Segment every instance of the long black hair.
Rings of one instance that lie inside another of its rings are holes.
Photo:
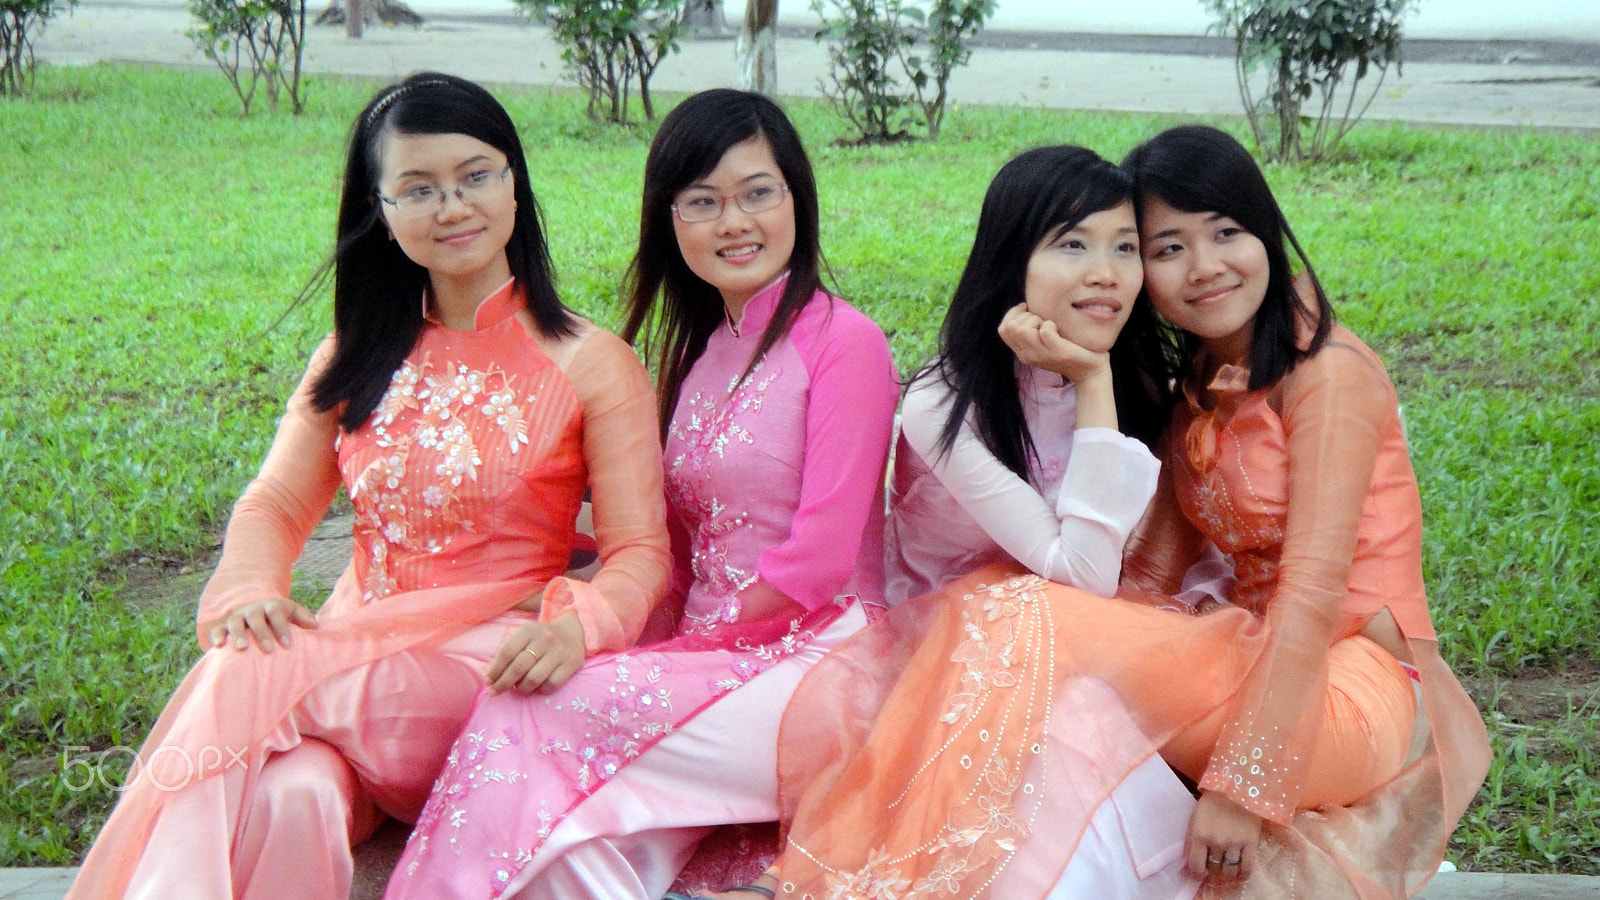
[[[1033,440],[1022,412],[1015,354],[1001,339],[997,328],[1008,309],[1024,301],[1029,258],[1045,239],[1071,229],[1089,216],[1132,201],[1132,180],[1119,168],[1085,148],[1062,145],[1029,150],[1007,163],[992,180],[985,197],[973,245],[941,328],[938,355],[912,379],[941,376],[953,391],[938,447],[941,455],[950,449],[970,411],[979,440],[1009,470],[1026,479],[1028,459],[1036,455]],[[1138,300],[1110,353],[1119,426],[1126,434],[1152,445],[1164,424],[1169,405],[1165,383],[1148,380],[1143,374],[1151,359],[1162,358],[1156,342],[1156,320],[1145,299]]]
[[[1122,162],[1133,180],[1142,227],[1145,203],[1154,198],[1183,213],[1217,213],[1232,219],[1264,245],[1269,265],[1269,278],[1264,299],[1256,315],[1250,349],[1250,390],[1272,387],[1304,359],[1319,351],[1334,323],[1334,312],[1307,256],[1294,235],[1258,165],[1243,146],[1229,134],[1210,126],[1191,125],[1172,128],[1136,147]],[[1198,336],[1164,325],[1171,334],[1166,344],[1171,350],[1164,369],[1151,371],[1180,382],[1190,377],[1202,341]],[[1296,289],[1288,248],[1299,257],[1312,298],[1308,304]],[[1301,323],[1314,327],[1307,348],[1301,349],[1297,335]]]
[[[731,147],[757,137],[766,139],[792,197],[795,223],[795,244],[788,264],[789,276],[778,305],[746,367],[745,376],[772,346],[788,333],[798,315],[821,286],[822,255],[820,247],[817,191],[813,172],[797,131],[777,104],[761,94],[729,89],[712,89],[690,96],[664,117],[646,161],[638,248],[629,266],[627,316],[621,336],[631,344],[646,331],[648,351],[656,354],[660,425],[665,436],[684,378],[703,352],[709,337],[726,317],[720,291],[691,272],[677,244],[670,208],[679,192],[711,173]],[[659,314],[654,310],[658,296],[662,302]]]
[[[376,408],[397,369],[414,346],[423,325],[422,299],[429,272],[406,256],[381,223],[377,188],[382,166],[382,142],[386,135],[465,134],[504,152],[514,173],[515,221],[506,252],[512,274],[540,331],[551,336],[572,333],[576,323],[557,295],[538,205],[532,193],[524,151],[512,120],[490,93],[476,84],[454,76],[424,71],[379,91],[359,115],[350,135],[338,220],[338,236],[334,254],[301,293],[302,300],[321,287],[331,268],[334,285],[335,346],[330,362],[313,386],[313,404],[321,411],[344,404],[339,425],[348,432],[360,427]]]

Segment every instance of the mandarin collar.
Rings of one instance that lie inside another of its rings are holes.
[[[1189,406],[1197,412],[1205,410],[1201,401],[1203,393],[1215,395],[1219,401],[1229,397],[1236,397],[1249,393],[1251,370],[1247,367],[1231,363],[1224,363],[1218,367],[1212,378],[1203,391],[1198,390],[1197,382],[1192,379],[1185,379],[1182,384],[1182,392]],[[1206,361],[1203,357],[1197,360],[1197,367],[1204,369]]]
[[[474,310],[473,330],[478,331],[495,325],[510,317],[526,306],[520,291],[516,290],[516,280],[514,276],[481,301]],[[430,292],[425,288],[422,296],[423,317],[427,322],[443,327],[447,327],[433,312]]]
[[[1016,376],[1019,386],[1029,391],[1036,401],[1042,401],[1053,398],[1057,399],[1067,396],[1075,396],[1075,391],[1070,391],[1071,381],[1064,376],[1046,369],[1033,367],[1016,360],[1015,365]]]
[[[736,323],[724,307],[725,320],[731,334],[737,338],[751,332],[759,334],[771,320],[788,279],[789,271],[785,270],[772,282],[760,290],[747,301]]]
[[[1204,391],[1216,398],[1209,409],[1203,405],[1194,380],[1186,380],[1181,387],[1192,417],[1183,437],[1185,450],[1191,465],[1198,473],[1205,474],[1212,470],[1220,457],[1219,436],[1224,409],[1236,407],[1249,393],[1250,369],[1234,364],[1222,364]]]

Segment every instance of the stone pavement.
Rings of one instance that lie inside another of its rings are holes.
[[[1216,40],[1072,35],[989,35],[952,79],[949,96],[954,104],[998,104],[1127,111],[1236,115],[1240,109],[1232,57],[1216,54]],[[1569,43],[1545,42],[1546,53],[1486,45],[1488,53],[1424,53],[1381,87],[1367,118],[1443,124],[1600,129],[1600,35]],[[348,39],[341,28],[311,26],[307,40],[306,70],[394,79],[417,70],[435,69],[490,83],[566,84],[558,47],[545,29],[504,14],[505,6],[457,3],[419,28],[372,27],[363,39]],[[107,60],[212,67],[183,34],[193,23],[182,0],[83,0],[72,14],[55,20],[39,35],[37,57],[54,64],[81,64]],[[651,85],[661,91],[690,91],[739,83],[731,39],[690,39],[662,63]],[[815,95],[828,64],[824,47],[788,28],[778,42],[779,87],[783,93]],[[427,0],[413,4],[427,12]]]
[[[1463,873],[1448,873],[1436,876],[1418,896],[1419,900],[1583,900],[1600,897],[1600,877]],[[75,869],[33,869],[0,870],[0,900],[61,900],[70,884]],[[375,881],[368,885],[359,885],[352,893],[352,900],[377,900],[382,884]],[[553,898],[553,900],[579,900],[579,898]]]
[[[1126,36],[988,34],[950,84],[953,104],[997,104],[1146,112],[1235,115],[1240,111],[1232,61],[1213,40]],[[1454,47],[1433,41],[1379,91],[1367,118],[1454,125],[1529,126],[1600,130],[1600,35],[1586,40],[1529,47],[1486,42]],[[423,0],[411,4],[431,19],[421,28],[370,27],[362,40],[346,39],[341,28],[311,27],[307,44],[306,71],[393,79],[420,69],[438,69],[489,83],[566,84],[558,48],[545,30],[504,14],[507,5],[486,0],[449,0],[438,13]],[[111,61],[211,67],[183,34],[193,24],[183,0],[82,0],[74,13],[51,22],[36,42],[37,57],[51,64],[74,65]],[[1446,872],[1433,880],[1420,896],[1429,900],[1573,900],[1600,897],[1600,877]],[[683,40],[681,53],[664,60],[651,86],[661,91],[690,91],[739,83],[730,39]],[[814,96],[828,63],[822,46],[788,28],[777,49],[782,92]],[[303,556],[301,573],[330,585],[348,559],[348,519],[325,521]],[[0,869],[0,900],[60,900],[74,869]],[[358,851],[359,878],[352,898],[377,898],[404,833],[392,827]]]

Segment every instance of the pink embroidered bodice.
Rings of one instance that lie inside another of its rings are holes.
[[[787,281],[783,277],[747,302],[741,321],[720,326],[685,380],[665,444],[666,484],[677,574],[674,588],[684,596],[684,633],[740,620],[740,593],[761,578],[808,610],[816,610],[847,593],[867,602],[882,604],[882,470],[896,391],[894,370],[885,338],[875,324],[843,302],[820,293],[799,315],[789,335],[772,347],[741,384],[740,379]]]
[[[990,563],[1014,559],[1044,578],[1110,596],[1117,587],[1123,546],[1154,493],[1160,464],[1144,445],[1109,428],[1076,429],[1076,392],[1057,374],[1017,364],[1022,407],[1037,455],[1025,481],[1005,467],[982,443],[968,419],[947,454],[939,453],[939,439],[949,412],[951,388],[937,373],[918,379],[907,392],[896,452],[886,544],[886,596],[891,605],[923,594]]]

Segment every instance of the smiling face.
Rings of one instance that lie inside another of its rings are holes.
[[[706,221],[685,222],[675,215],[672,219],[679,249],[689,270],[719,291],[732,318],[738,319],[747,300],[787,269],[796,241],[794,202],[787,192],[776,206],[756,213],[746,213],[735,200],[764,185],[778,191],[785,180],[765,136],[759,135],[729,148],[711,172],[679,192],[674,202],[687,203],[699,196],[715,195],[723,201],[722,215]]]
[[[1023,294],[1029,311],[1056,324],[1059,334],[1068,340],[1096,353],[1109,351],[1130,315],[1143,279],[1133,204],[1127,203],[1089,215],[1068,230],[1053,232],[1042,241],[1029,258]]]
[[[1214,212],[1182,212],[1153,197],[1145,201],[1142,249],[1146,287],[1156,310],[1176,327],[1200,337],[1208,351],[1220,361],[1238,363],[1247,359],[1256,317],[1266,293],[1270,277],[1269,259],[1263,242],[1230,218]]]
[[[476,300],[485,297],[512,277],[505,250],[515,226],[516,203],[510,175],[502,176],[509,166],[505,154],[483,141],[461,134],[388,134],[382,138],[379,192],[383,218],[397,243],[410,259],[428,270],[434,295],[451,294]],[[407,194],[414,199],[432,196],[433,202],[416,208],[406,206]]]

